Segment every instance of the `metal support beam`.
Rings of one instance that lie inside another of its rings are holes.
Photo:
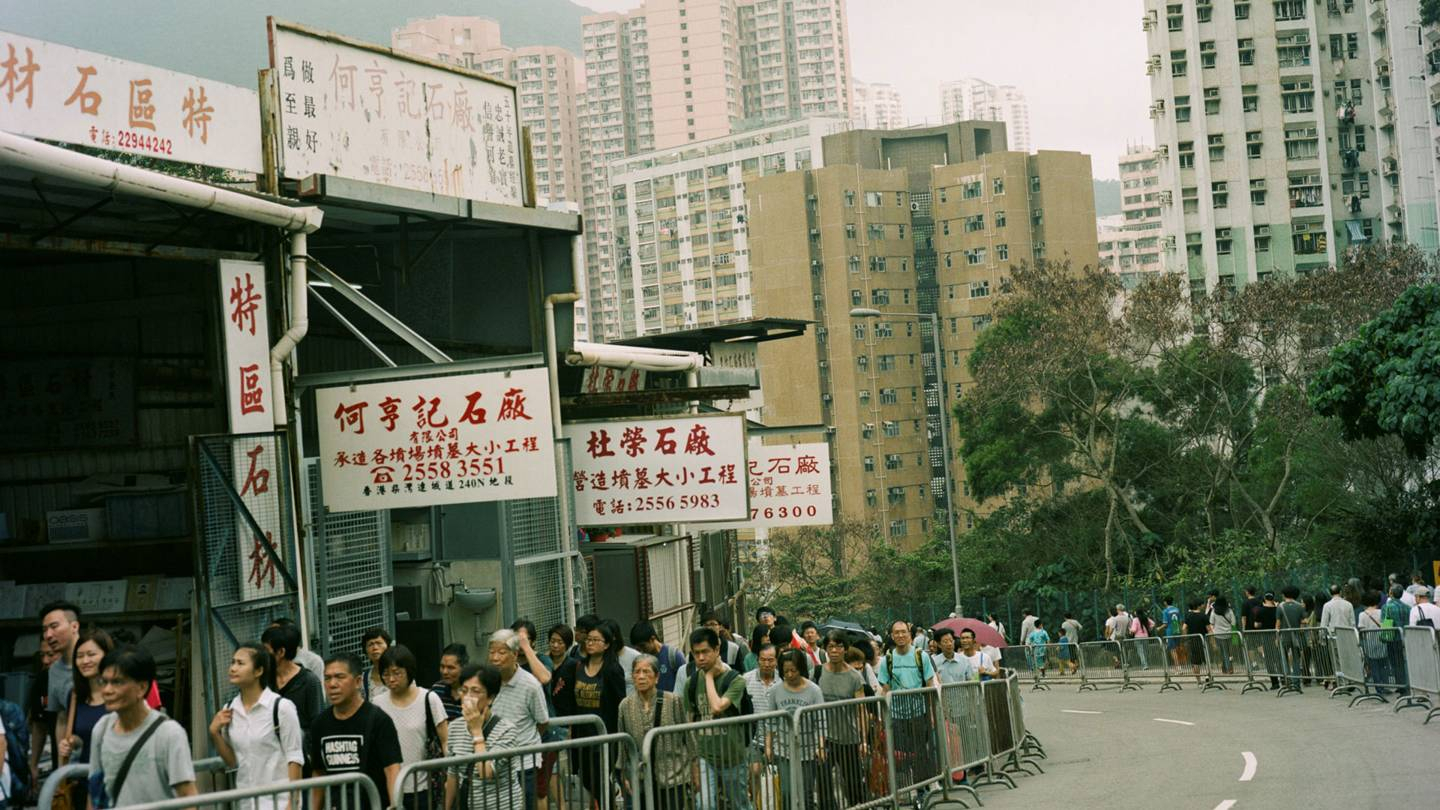
[[[32,244],[51,236],[57,235],[67,227],[111,203],[115,198],[111,196],[102,198],[60,222],[50,229],[32,239]]]
[[[311,275],[319,280],[327,283],[341,296],[371,317],[417,351],[434,363],[450,363],[453,359],[439,349],[381,306],[350,286],[346,281],[311,256],[308,261]]]
[[[544,366],[544,356],[541,352],[451,361],[438,368],[433,364],[398,366],[394,368],[379,368],[319,373],[299,376],[293,381],[296,391],[319,387],[399,380],[421,377],[435,377],[437,373],[446,374],[516,370]]]
[[[320,288],[312,286],[307,288],[310,295],[338,320],[353,336],[389,367],[394,368],[397,364],[336,308],[321,295]]]

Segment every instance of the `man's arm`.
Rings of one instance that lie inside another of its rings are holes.
[[[728,697],[721,695],[717,692],[716,678],[713,669],[704,673],[707,698],[713,716],[721,714],[729,709],[733,704]]]

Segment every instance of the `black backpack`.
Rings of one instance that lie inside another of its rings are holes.
[[[687,679],[686,687],[686,700],[693,715],[699,717],[698,682],[705,677],[704,673],[698,672]],[[721,716],[730,717],[754,714],[754,703],[748,689],[742,691],[741,701],[737,711],[734,705]],[[722,676],[716,685],[717,691],[723,695],[730,687],[736,678],[742,677],[734,670],[730,669]]]

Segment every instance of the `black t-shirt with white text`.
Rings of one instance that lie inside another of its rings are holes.
[[[328,774],[362,772],[375,783],[384,807],[389,805],[389,786],[385,774],[386,766],[402,764],[402,753],[394,724],[389,716],[369,702],[364,702],[354,715],[342,720],[336,718],[333,707],[325,710],[312,722],[308,741],[310,762],[317,772]],[[360,808],[365,810],[368,803],[361,799]]]

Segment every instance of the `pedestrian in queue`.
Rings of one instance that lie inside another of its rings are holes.
[[[980,648],[973,630],[966,628],[959,633],[960,645],[960,654],[969,666],[967,679],[983,681],[987,681],[1000,676],[1000,672],[997,659],[989,653]]]
[[[963,682],[969,679],[969,667],[965,659],[957,654],[957,644],[954,631],[948,627],[942,627],[935,630],[934,638],[939,648],[939,653],[932,656],[933,665],[937,676],[941,684]]]
[[[698,780],[692,780],[692,769],[696,764],[694,735],[689,733],[659,735],[655,740],[652,755],[652,773],[655,786],[655,799],[653,809],[640,785],[632,784],[629,775],[630,746],[620,746],[618,768],[624,794],[637,802],[639,810],[687,810],[687,791],[698,788]],[[637,751],[643,750],[644,738],[653,729],[685,723],[683,701],[679,695],[659,689],[659,662],[651,653],[643,652],[632,664],[632,679],[636,691],[622,700],[618,713],[619,733],[631,735]]]
[[[869,726],[869,716],[864,705],[857,704],[851,710],[838,708],[825,711],[826,758],[817,769],[820,810],[838,810],[835,801],[837,783],[847,807],[855,807],[867,802],[865,778],[865,733]],[[821,670],[818,685],[826,702],[831,703],[866,697],[864,676],[845,662],[850,649],[846,634],[835,628],[826,634],[824,642],[826,661]],[[953,633],[949,633],[951,652],[953,656]]]
[[[1271,629],[1258,626],[1256,622],[1256,611],[1263,605],[1263,600],[1257,597],[1257,588],[1251,584],[1243,589],[1244,600],[1242,600],[1239,617],[1241,631],[1246,631],[1258,629]]]
[[[489,642],[489,663],[501,673],[501,687],[490,703],[492,712],[504,719],[515,721],[517,728],[517,747],[536,746],[542,744],[542,734],[548,729],[549,717],[542,687],[534,676],[519,666],[520,635],[514,631],[502,630],[491,635]],[[536,780],[542,757],[538,753],[524,756],[519,764],[521,780],[525,790],[527,810],[534,810],[536,801]]]
[[[1028,644],[1028,640],[1038,618],[1029,608],[1022,608],[1022,621],[1019,639],[1022,644]]]
[[[1355,605],[1343,596],[1341,586],[1334,585],[1330,587],[1330,596],[1328,601],[1323,604],[1319,626],[1326,629],[1328,635],[1333,636],[1335,628],[1350,628],[1356,626]]]
[[[720,652],[722,661],[730,668],[743,673],[744,659],[744,653],[739,645],[732,640],[727,638],[727,632],[722,623],[718,614],[712,611],[702,615],[701,625],[714,631],[720,640]],[[788,632],[783,644],[777,640],[777,646],[784,646],[789,644],[790,640]]]
[[[1409,625],[1423,627],[1440,628],[1440,607],[1431,602],[1432,595],[1431,590],[1426,586],[1422,584],[1410,591],[1416,600],[1415,606],[1410,610]]]
[[[432,685],[431,690],[440,700],[445,709],[447,721],[452,721],[461,716],[460,697],[458,693],[458,681],[459,673],[469,661],[468,649],[465,644],[453,643],[442,648],[439,666],[440,679]]]
[[[216,752],[235,773],[235,789],[253,788],[301,779],[304,761],[303,738],[295,704],[275,692],[274,660],[261,642],[242,643],[232,656],[228,672],[229,683],[238,690],[238,695],[216,714],[209,725],[209,734]],[[299,803],[288,793],[276,793],[244,802],[252,810],[288,810]]]
[[[1156,626],[1143,607],[1137,607],[1131,617],[1129,629],[1129,637],[1136,639],[1150,639],[1156,631]],[[1148,670],[1148,654],[1146,644],[1142,642],[1138,642],[1132,646],[1138,653],[1143,669]]]
[[[818,627],[814,621],[807,620],[801,624],[800,634],[804,644],[803,650],[811,662],[812,673],[826,661],[826,655],[822,641],[822,637]]]
[[[928,717],[931,708],[926,694],[892,695],[890,701],[891,726],[893,730],[892,743],[899,759],[903,753],[905,777],[897,776],[908,784],[916,784],[937,773],[937,761]],[[885,654],[877,673],[884,694],[938,685],[933,660],[914,644],[908,623],[897,619],[891,626],[892,649]],[[917,790],[913,798],[918,808],[923,803],[923,794]]]
[[[361,647],[369,662],[363,681],[363,695],[365,700],[372,701],[386,689],[383,672],[379,665],[380,658],[389,648],[393,642],[389,633],[384,627],[374,626],[363,631]]]
[[[621,644],[608,623],[596,622],[582,639],[586,652],[585,660],[569,659],[552,674],[551,689],[556,710],[562,716],[592,714],[601,717],[606,735],[616,733],[618,726],[618,708],[626,695],[625,678],[617,659]],[[600,747],[590,747],[570,754],[584,788],[597,800],[608,790],[608,774],[604,772]],[[578,739],[594,736],[595,730],[586,724],[571,727],[571,739]]]
[[[720,797],[725,796],[730,810],[753,810],[748,790],[745,755],[750,731],[743,722],[719,727],[699,736],[696,742],[699,784],[696,810],[718,810]],[[690,721],[702,721],[739,716],[746,696],[746,682],[720,659],[720,637],[713,628],[702,626],[691,633],[689,640],[696,670],[684,687],[683,699]]]
[[[570,657],[569,652],[574,646],[574,635],[571,627],[562,623],[552,626],[547,633],[547,655],[543,661],[551,675],[561,667],[565,660]]]
[[[747,674],[755,669],[758,664],[758,652],[763,645],[770,644],[770,633],[772,625],[762,623],[756,625],[752,631],[749,644],[750,653],[746,657],[744,663],[745,670]]]
[[[1062,660],[1062,668],[1068,666],[1071,674],[1078,673],[1080,649],[1078,645],[1082,642],[1083,625],[1067,611],[1061,624],[1061,634],[1069,643],[1069,649],[1061,649],[1065,656]]]
[[[1418,571],[1413,571],[1410,577],[1411,583],[1405,590],[1412,597],[1411,602],[1412,608],[1418,601],[1418,595],[1421,589],[1429,589],[1424,581],[1422,574]]]
[[[324,668],[324,662],[322,657],[310,650],[303,647],[298,647],[293,661],[314,674],[317,683],[323,680]],[[285,617],[275,617],[266,629],[270,627],[283,626],[295,627],[298,639],[300,637],[299,628],[292,619]]]
[[[72,659],[73,689],[63,725],[63,732],[59,737],[58,751],[60,764],[77,763],[88,763],[93,730],[98,721],[107,713],[104,702],[100,665],[106,655],[116,647],[108,633],[93,627],[79,634]]]
[[[1043,677],[1045,673],[1047,661],[1047,646],[1051,643],[1051,639],[1044,626],[1043,620],[1037,617],[1033,624],[1033,628],[1027,639],[1028,650],[1030,659],[1029,663],[1032,671],[1037,671]]]
[[[790,750],[790,735],[784,727],[777,733],[775,727],[767,727],[764,750],[767,763],[781,763],[779,770],[781,786],[782,806],[791,807],[792,790],[800,789],[805,807],[814,809],[814,791],[817,759],[832,768],[826,760],[825,729],[823,712],[812,712],[804,715],[797,727],[798,751]],[[780,655],[781,682],[770,689],[770,704],[776,710],[785,712],[794,717],[799,710],[825,703],[823,691],[808,675],[811,662],[803,649],[788,649]],[[802,786],[792,785],[791,768],[783,766],[798,755],[802,765]]]
[[[327,707],[326,694],[321,682],[309,669],[299,665],[295,658],[301,639],[299,628],[293,624],[273,624],[262,634],[262,642],[273,659],[276,673],[275,692],[295,705],[302,733],[303,750],[308,756],[311,725],[316,718]],[[309,775],[310,762],[307,758],[305,775]]]
[[[359,656],[347,652],[330,655],[326,660],[325,691],[329,706],[316,717],[311,724],[307,757],[315,776],[343,773],[360,773],[370,779],[379,794],[381,808],[371,808],[364,793],[359,794],[358,810],[378,810],[392,806],[391,798],[403,759],[401,743],[394,723],[388,714],[363,698],[364,664]],[[312,789],[309,807],[318,810],[330,807],[326,789]],[[348,795],[338,790],[342,808],[348,810]]]
[[[93,805],[115,808],[197,795],[189,740],[182,726],[149,706],[146,699],[157,675],[155,661],[146,649],[134,645],[123,645],[108,653],[100,664],[102,693],[108,713],[97,722],[92,733],[92,752],[90,758],[91,797]],[[128,771],[122,767],[127,760],[130,764]]]
[[[518,665],[536,679],[542,687],[547,687],[555,664],[547,662],[546,657],[537,651],[538,631],[534,623],[527,618],[521,618],[512,623],[509,629],[516,634],[519,642],[519,649],[517,653]]]
[[[768,606],[761,606],[756,611],[755,615],[757,625],[772,626],[775,624],[779,614],[772,608]]]
[[[40,611],[42,643],[58,655],[48,670],[46,700],[45,704],[50,724],[46,735],[53,734],[57,749],[64,730],[61,721],[66,715],[73,687],[74,673],[72,663],[80,629],[79,621],[80,609],[66,600],[46,604]]]
[[[1405,604],[1402,597],[1405,593],[1404,588],[1397,583],[1390,588],[1390,598],[1386,600],[1381,609],[1381,623],[1386,629],[1381,635],[1386,647],[1389,671],[1393,674],[1401,688],[1397,690],[1397,694],[1408,694],[1408,671],[1406,665],[1402,628],[1409,623],[1410,606]]]
[[[500,690],[501,673],[489,664],[471,663],[464,668],[458,678],[462,702],[462,717],[449,722],[446,753],[450,757],[489,756],[471,764],[451,766],[446,773],[444,807],[449,810],[458,806],[473,810],[517,810],[524,805],[524,789],[521,778],[521,757],[497,755],[517,747],[516,736],[519,732],[517,724],[493,713],[493,698]],[[467,799],[456,802],[462,795]]]
[[[1278,606],[1273,592],[1266,591],[1262,596],[1259,602],[1250,614],[1250,630],[1264,633],[1259,650],[1262,665],[1269,671],[1278,670],[1281,666],[1281,656],[1277,637],[1273,631],[1277,628]],[[1272,689],[1276,690],[1280,689],[1280,678],[1273,674],[1270,679]]]
[[[1057,646],[1058,669],[1061,676],[1074,673],[1072,667],[1076,660],[1076,648],[1069,637],[1067,629],[1062,624],[1055,642]]]
[[[551,718],[559,716],[551,687],[555,671],[561,667],[568,658],[568,653],[573,641],[573,632],[570,626],[560,623],[551,627],[546,635],[546,652],[538,656],[541,667],[528,669],[544,686],[547,712]],[[536,810],[547,810],[552,778],[559,755],[559,751],[548,751],[542,755],[540,768],[536,775]],[[544,743],[560,742],[569,737],[569,730],[565,727],[552,723],[541,736]],[[557,792],[557,798],[563,802],[563,792]],[[556,791],[563,791],[563,786],[559,785],[557,780]]]
[[[1380,605],[1380,593],[1368,590],[1362,597],[1362,611],[1357,623],[1357,629],[1360,634],[1360,645],[1364,655],[1369,675],[1368,681],[1376,684],[1375,693],[1381,696],[1387,695],[1387,690],[1379,684],[1391,684],[1394,676],[1390,669],[1388,651],[1383,635],[1383,621]]]
[[[674,692],[676,688],[676,681],[680,668],[686,663],[683,654],[678,650],[662,643],[654,626],[649,621],[641,621],[633,625],[630,631],[631,644],[635,649],[656,659],[656,669],[658,680],[657,687],[663,692]]]
[[[640,651],[630,646],[626,642],[619,623],[613,619],[604,619],[603,623],[607,628],[610,635],[617,639],[616,660],[624,674],[626,694],[633,694],[634,688],[631,678],[631,667],[635,658],[639,655]]]
[[[745,672],[742,676],[745,682],[747,691],[750,695],[755,713],[762,713],[774,709],[769,702],[771,689],[780,682],[778,668],[779,652],[775,646],[767,642],[759,648],[755,669]]]
[[[1352,607],[1352,614],[1354,619],[1358,621],[1359,613],[1363,610],[1362,601],[1364,590],[1358,579],[1353,578],[1341,588],[1341,597],[1347,601]]]
[[[1239,637],[1233,634],[1237,632],[1236,617],[1226,597],[1219,595],[1212,605],[1207,618],[1209,622],[1207,630],[1210,636],[1215,637],[1211,641],[1212,647],[1218,651],[1223,674],[1232,674],[1232,659],[1231,648],[1233,641]]]
[[[866,654],[859,648],[852,645],[845,653],[845,662],[848,667],[860,674],[864,689],[865,697],[873,697],[878,693],[878,689],[868,679],[869,664],[866,658]]]
[[[1182,633],[1182,614],[1179,608],[1174,605],[1173,596],[1165,595],[1162,599],[1162,608],[1160,616],[1160,622],[1166,641],[1167,654],[1174,665],[1181,668],[1186,663],[1181,657],[1183,652],[1180,637]]]
[[[1006,639],[1007,635],[1005,625],[1001,622],[996,614],[989,613],[987,625],[998,632],[1002,639]]]
[[[414,655],[406,646],[397,644],[387,649],[377,664],[383,676],[387,690],[378,693],[371,702],[392,720],[400,746],[403,765],[411,765],[433,757],[446,750],[449,719],[441,699],[435,692],[418,687],[414,681],[418,667]],[[417,778],[411,778],[398,788],[404,810],[430,810],[436,797],[430,796],[430,780],[423,773]]]
[[[1283,602],[1277,607],[1277,619],[1276,630],[1291,631],[1282,634],[1282,653],[1290,679],[1291,688],[1298,692],[1301,688],[1301,678],[1303,671],[1303,651],[1307,646],[1303,637],[1297,632],[1303,627],[1304,609],[1299,600],[1299,588],[1293,585],[1287,585],[1282,590]]]
[[[1182,628],[1185,640],[1186,655],[1190,663],[1197,684],[1203,683],[1201,668],[1205,661],[1204,639],[1209,630],[1209,617],[1204,611],[1204,602],[1196,597],[1187,604],[1187,612],[1182,621]]]
[[[736,668],[743,673],[746,669],[745,662],[751,651],[743,635],[736,635],[733,631],[731,623],[728,619],[721,619],[721,633],[722,639],[731,643],[739,648],[738,664]]]
[[[575,642],[569,651],[569,656],[578,661],[582,661],[589,657],[586,651],[586,639],[590,631],[599,625],[602,621],[599,616],[592,614],[584,614],[576,619],[573,636]]]

